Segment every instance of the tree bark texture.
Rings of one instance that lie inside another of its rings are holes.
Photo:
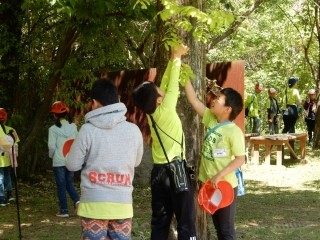
[[[319,149],[320,147],[320,107],[319,109],[320,99],[319,91],[320,83],[320,22],[319,18],[320,0],[317,0],[315,6],[315,15],[316,31],[316,35],[318,42],[318,65],[316,69],[317,69],[317,78],[315,79],[316,83],[316,88],[318,95],[317,102],[316,100],[317,107],[316,118],[315,129],[313,139],[314,137],[313,144],[313,149]]]
[[[178,107],[178,112],[182,120],[185,135],[186,145],[186,154],[188,165],[191,165],[195,167],[196,176],[198,176],[199,166],[200,161],[202,140],[204,135],[204,129],[201,123],[201,119],[197,115],[188,102],[185,95],[184,89],[181,90],[181,98]],[[184,62],[188,63],[196,76],[196,78],[192,80],[192,84],[197,94],[199,99],[205,100],[205,80],[204,82],[206,68],[205,47],[203,43],[195,41],[191,34],[187,34],[185,37],[185,42],[191,48]],[[201,240],[206,240],[210,239],[210,233],[208,229],[207,216],[201,208],[199,207],[197,199],[200,186],[198,182],[195,182],[195,193],[196,221],[197,237]],[[204,7],[205,2],[201,0],[180,0],[181,5],[191,5],[204,12],[205,5]]]

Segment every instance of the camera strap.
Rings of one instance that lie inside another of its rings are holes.
[[[183,158],[183,132],[182,135],[182,142],[180,143],[166,133],[160,128],[157,125],[154,119],[150,114],[149,116],[152,122],[152,127],[153,127],[158,138],[163,151],[165,156],[168,163],[169,165],[170,163],[170,161],[169,160],[163,144],[160,137],[157,127],[165,134],[174,141],[181,145],[182,150],[181,154],[182,160]]]

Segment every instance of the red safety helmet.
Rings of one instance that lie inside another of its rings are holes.
[[[257,82],[255,86],[255,89],[262,91],[264,90],[263,85],[262,83],[258,82]]]
[[[211,183],[209,179],[201,188],[199,192],[198,198],[198,202],[201,207],[207,212],[211,214],[211,215],[215,213],[218,209],[223,208],[228,206],[233,202],[234,196],[234,191],[230,183],[226,181],[222,181],[218,182],[217,186],[219,187],[215,188],[211,185]]]
[[[60,101],[57,101],[53,103],[51,107],[51,111],[49,112],[55,113],[57,114],[66,112],[68,111],[68,107],[66,106],[64,102]]]
[[[0,121],[6,121],[7,119],[7,113],[5,109],[4,108],[0,108]]]

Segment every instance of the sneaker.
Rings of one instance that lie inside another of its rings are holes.
[[[0,202],[0,206],[4,207],[4,205],[5,207],[8,203],[6,199],[1,199]]]
[[[65,218],[69,217],[69,214],[67,213],[59,213],[55,215],[58,217]]]
[[[11,202],[14,202],[16,199],[14,197],[10,197],[8,200],[9,204]]]

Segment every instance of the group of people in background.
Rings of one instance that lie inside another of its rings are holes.
[[[268,98],[266,104],[267,111],[268,133],[271,134],[278,134],[280,131],[279,116],[282,116],[284,126],[282,132],[283,133],[295,133],[295,126],[300,113],[304,111],[304,119],[307,127],[308,137],[308,143],[310,146],[313,142],[316,118],[316,99],[317,93],[314,88],[308,90],[306,99],[303,103],[298,88],[298,78],[294,77],[290,77],[287,82],[286,89],[280,101],[277,97],[277,90],[272,87],[268,88]],[[246,114],[250,127],[251,133],[261,134],[261,104],[262,102],[260,93],[264,90],[263,83],[256,83],[254,93],[248,95],[245,101]]]
[[[238,182],[235,172],[245,161],[245,152],[243,132],[233,121],[243,109],[243,99],[240,93],[231,88],[224,88],[208,107],[198,99],[190,81],[180,82],[181,57],[187,53],[189,48],[183,44],[171,51],[171,56],[159,88],[155,83],[147,81],[135,88],[132,95],[135,106],[147,115],[152,137],[152,157],[153,167],[151,173],[151,207],[152,211],[151,222],[151,240],[159,240],[168,239],[171,221],[174,215],[177,221],[178,240],[197,240],[195,206],[193,185],[188,174],[186,181],[187,188],[179,193],[174,189],[168,166],[179,158],[186,167],[185,144],[182,123],[176,111],[179,94],[179,84],[184,87],[188,101],[201,118],[204,125],[210,130],[214,129],[213,136],[204,140],[200,165],[199,180],[203,183],[209,180],[214,188],[221,181],[227,181],[234,193],[234,198],[230,205],[218,210],[211,216],[219,239],[236,239],[235,226],[236,199]],[[49,157],[53,159],[53,165],[59,201],[59,208],[58,217],[69,217],[66,197],[68,192],[81,219],[81,239],[91,240],[106,239],[114,239],[127,240],[131,239],[131,234],[133,211],[132,195],[133,191],[134,168],[141,163],[143,152],[143,139],[139,128],[134,124],[127,121],[125,116],[127,109],[125,105],[119,101],[117,89],[112,81],[99,79],[92,85],[91,96],[92,102],[90,111],[85,115],[85,122],[78,132],[74,124],[68,120],[67,107],[63,102],[54,102],[51,110],[57,122],[49,129]],[[81,170],[80,199],[72,185],[73,171]],[[66,142],[74,139],[69,151],[65,150]]]

